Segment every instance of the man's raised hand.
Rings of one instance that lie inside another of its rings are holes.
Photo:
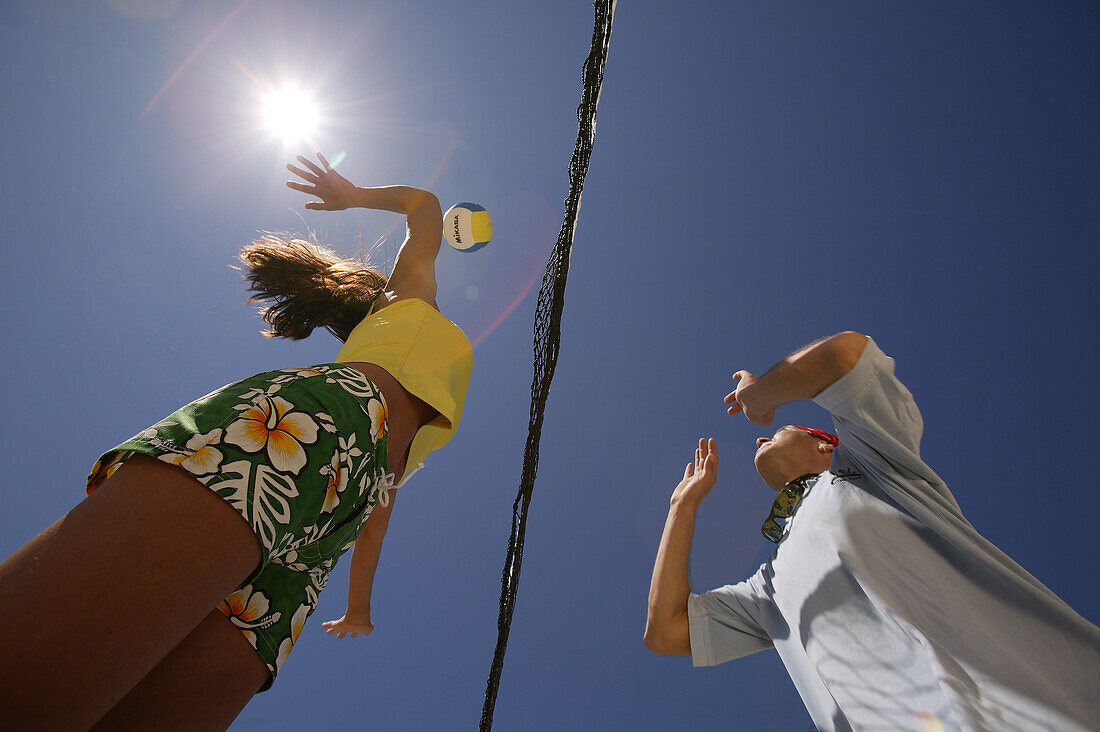
[[[716,441],[712,438],[708,440],[700,438],[698,447],[696,448],[694,461],[686,466],[682,480],[673,492],[670,502],[688,501],[698,504],[706,496],[716,483],[718,467],[718,455]]]
[[[727,411],[731,416],[742,412],[749,421],[755,424],[765,426],[772,424],[774,420],[775,409],[763,406],[755,399],[751,388],[756,384],[757,380],[753,374],[746,370],[740,370],[733,374],[733,379],[738,382],[736,389],[724,397],[724,402],[729,405]]]

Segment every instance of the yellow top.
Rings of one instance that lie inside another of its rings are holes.
[[[426,402],[440,413],[434,420],[420,428],[410,444],[405,476],[410,476],[429,454],[450,440],[459,424],[473,365],[472,344],[460,328],[422,299],[410,298],[400,300],[367,316],[354,328],[336,357],[336,363],[367,362],[383,367],[409,392]]]

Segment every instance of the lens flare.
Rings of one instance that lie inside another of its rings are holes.
[[[922,732],[944,732],[945,728],[939,717],[931,712],[921,712],[916,715],[918,724],[918,729]]]

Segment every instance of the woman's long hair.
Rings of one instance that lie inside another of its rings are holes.
[[[324,327],[342,341],[346,341],[351,331],[369,312],[377,297],[385,288],[387,279],[378,272],[359,261],[344,259],[316,242],[299,239],[284,239],[274,234],[266,233],[242,249],[238,258],[246,266],[245,276],[251,296],[247,303],[263,303],[262,319],[270,328],[264,336],[304,339],[317,327]]]

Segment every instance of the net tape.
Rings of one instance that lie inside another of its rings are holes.
[[[519,488],[513,507],[511,531],[503,573],[498,622],[498,637],[487,685],[480,726],[481,732],[488,732],[491,728],[509,632],[517,594],[527,516],[539,460],[539,448],[545,405],[556,366],[560,342],[560,326],[571,251],[584,181],[588,169],[595,132],[596,113],[608,51],[616,0],[595,0],[594,5],[595,17],[591,49],[582,69],[582,98],[577,110],[578,134],[569,166],[570,183],[565,214],[556,244],[550,254],[539,291],[534,322],[534,369],[529,427]]]

